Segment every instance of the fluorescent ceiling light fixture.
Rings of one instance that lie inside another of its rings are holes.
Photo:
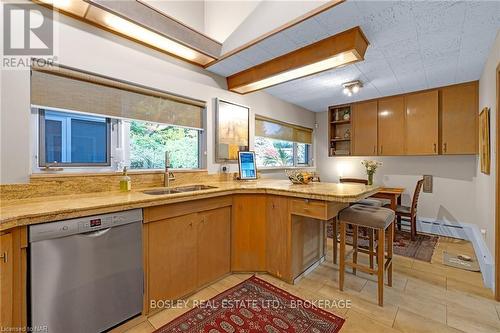
[[[348,64],[363,60],[368,43],[364,35],[359,27],[356,27],[304,47],[250,68],[227,78],[228,88],[229,90],[243,94],[263,89],[282,83]]]
[[[357,60],[357,57],[351,52],[346,52],[325,60],[288,71],[281,73],[259,81],[245,85],[233,90],[243,94],[254,91],[259,90],[285,82],[317,73],[343,65]]]
[[[78,16],[84,16],[89,6],[89,4],[83,1],[79,0],[39,0],[40,3],[46,4],[65,12]]]
[[[171,19],[167,18],[136,1],[117,1],[115,4],[118,10],[128,11],[130,13],[137,13],[139,18],[147,16],[150,22],[138,22],[125,16],[117,14],[113,10],[106,7],[114,4],[114,2],[97,1],[89,0],[85,1],[81,0],[39,0],[37,2],[51,6],[65,12],[78,16],[82,19],[93,24],[145,45],[165,52],[177,57],[203,66],[215,60],[215,57],[206,54],[196,49],[174,39],[163,33],[165,31],[172,31],[172,23],[166,21]],[[189,31],[194,36],[188,36],[192,39],[200,40],[199,33],[193,31]],[[152,27],[158,27],[159,31]]]

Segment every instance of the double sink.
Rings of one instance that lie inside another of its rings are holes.
[[[169,188],[165,187],[165,188],[154,189],[142,191],[145,194],[154,195],[158,195],[173,194],[190,192],[197,191],[207,190],[217,188],[213,186],[203,185],[197,184],[199,185],[192,185],[184,186]]]

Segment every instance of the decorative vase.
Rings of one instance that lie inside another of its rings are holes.
[[[374,174],[373,173],[369,173],[368,176],[368,185],[373,185],[373,178]]]

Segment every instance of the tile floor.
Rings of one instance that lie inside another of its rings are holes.
[[[442,265],[442,252],[446,250],[455,253],[474,254],[471,244],[465,241],[448,238],[440,238],[431,263],[422,262],[399,256],[394,258],[394,280],[392,288],[384,287],[384,308],[377,306],[375,277],[362,273],[357,276],[346,274],[346,287],[344,293],[338,290],[338,269],[332,262],[332,242],[329,243],[329,256],[324,263],[296,285],[289,285],[266,274],[258,276],[300,297],[309,300],[349,300],[353,306],[349,308],[329,308],[325,309],[347,319],[341,333],[358,332],[385,333],[410,332],[414,333],[427,332],[459,332],[482,333],[500,332],[500,304],[494,301],[491,291],[482,286],[482,279],[479,273],[460,270]],[[152,315],[148,319],[126,331],[126,333],[150,333],[188,310],[188,308],[167,310]],[[203,300],[208,299],[248,278],[249,274],[233,274],[188,297],[189,300]]]

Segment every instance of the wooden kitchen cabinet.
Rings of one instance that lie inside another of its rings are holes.
[[[439,131],[438,121],[439,119],[439,111],[438,90],[429,91],[409,94],[405,96],[406,117],[405,121],[406,125],[406,133],[405,137],[406,143],[406,155],[438,155]]]
[[[231,208],[227,207],[199,213],[200,217],[197,229],[197,261],[198,265],[197,280],[197,285],[202,286],[217,279],[230,272],[230,236]]]
[[[221,277],[230,272],[230,259],[231,197],[221,197],[148,208],[144,209],[146,240],[145,252],[146,272],[146,289],[148,305],[153,301],[178,299]]]
[[[392,155],[405,155],[405,111],[404,96],[396,96],[378,100],[378,151],[379,155],[391,156]]]
[[[267,201],[267,216],[266,235],[273,235],[273,237],[266,237],[266,247],[273,250],[266,251],[266,260],[267,272],[281,279],[291,282],[292,278],[290,268],[290,255],[289,251],[291,247],[289,236],[291,232],[290,224],[289,201],[288,197],[276,196],[268,196]]]
[[[362,102],[354,104],[352,110],[352,121],[353,135],[352,146],[353,148],[352,155],[359,156],[372,156],[377,155],[377,126],[378,110],[377,101]]]
[[[13,290],[13,283],[14,277],[12,256],[13,250],[13,246],[12,233],[7,233],[0,236],[0,289],[0,299],[1,303],[0,312],[0,327],[13,327],[13,303],[14,299]]]
[[[200,216],[196,213],[181,216],[158,221],[149,224],[148,228],[149,284],[149,299],[156,301],[177,299],[196,289],[197,285],[197,253],[198,255],[197,244],[196,225]]]
[[[441,146],[440,153],[445,155],[462,154],[478,154],[478,85],[477,81],[464,84],[449,86],[441,89],[440,107],[440,118]]]
[[[21,331],[26,327],[27,319],[27,257],[26,253],[27,249],[27,231],[26,227],[19,227],[7,232],[0,233],[0,327],[4,329],[12,329],[12,331]]]
[[[231,239],[231,270],[234,272],[266,271],[266,207],[267,203],[265,194],[250,194],[248,195],[234,195],[233,200],[232,218]]]

